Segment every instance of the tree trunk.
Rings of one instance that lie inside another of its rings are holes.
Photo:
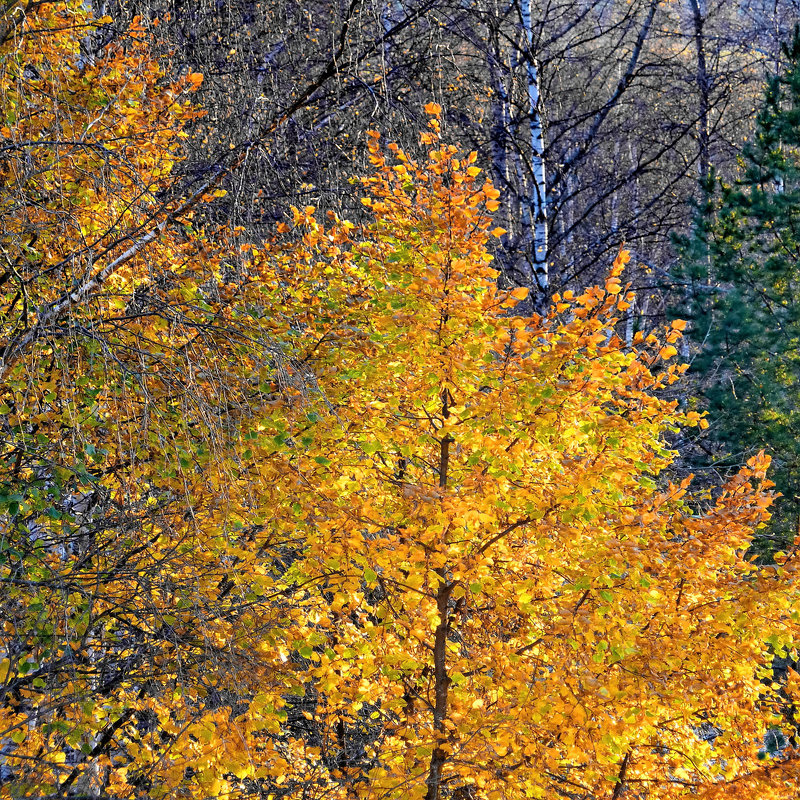
[[[447,579],[447,569],[443,567],[434,571],[440,580],[436,598],[439,620],[434,636],[433,658],[434,664],[434,729],[438,738],[431,757],[427,785],[426,800],[439,800],[442,781],[442,773],[447,754],[441,746],[445,730],[444,721],[447,716],[449,679],[446,666],[447,640],[449,629],[448,601],[455,585]],[[449,434],[445,434],[440,442],[439,487],[444,493],[447,487],[450,453],[450,447],[453,440]],[[442,394],[442,414],[444,420],[449,416],[449,395],[446,388]]]
[[[533,52],[533,36],[530,0],[521,0],[521,13],[523,30],[527,51],[526,68],[531,155],[532,187],[528,193],[526,214],[532,226],[532,259],[531,264],[533,281],[540,297],[540,303],[547,304],[549,291],[548,247],[547,184],[546,167],[544,157],[544,133],[541,112],[540,73],[538,64]]]
[[[710,142],[709,119],[710,95],[710,79],[708,74],[705,47],[704,27],[705,23],[705,0],[688,0],[692,16],[696,54],[696,82],[698,90],[698,134],[699,156],[699,176],[702,188],[706,186],[710,170]]]

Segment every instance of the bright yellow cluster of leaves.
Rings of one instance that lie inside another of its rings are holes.
[[[438,145],[435,123],[424,138],[435,145],[421,166],[391,144],[392,163],[382,154],[376,133],[369,144],[376,175],[362,181],[376,222],[358,234],[337,220],[325,229],[307,209],[295,217],[300,244],[263,256],[263,274],[277,270],[275,309],[296,308],[285,325],[298,333],[296,349],[320,382],[314,440],[291,449],[308,546],[304,575],[323,582],[332,599],[320,604],[323,634],[339,644],[314,651],[311,672],[324,694],[317,711],[322,722],[372,712],[376,742],[357,769],[371,765],[365,796],[431,797],[432,766],[440,754],[442,787],[473,787],[480,797],[547,797],[558,785],[592,797],[610,795],[620,778],[658,798],[680,797],[723,780],[732,798],[756,761],[757,744],[771,718],[762,680],[768,673],[767,637],[779,647],[796,641],[797,612],[789,562],[773,573],[759,573],[743,559],[754,528],[765,516],[769,495],[753,487],[762,484],[767,459],[757,459],[700,511],[687,497],[688,481],[676,486],[657,478],[673,457],[662,442],[670,428],[701,421],[659,398],[658,390],[677,379],[683,368],[668,363],[683,323],[677,321],[663,342],[654,337],[630,351],[613,331],[629,301],[619,283],[628,255],[620,255],[605,286],[555,300],[561,315],[548,319],[515,317],[510,311],[525,291],[500,292],[487,248],[491,221],[484,209],[497,193],[454,148]],[[436,632],[444,632],[443,678],[437,674]],[[794,775],[786,761],[776,783],[786,788]]]
[[[290,748],[277,738],[285,694],[298,686],[295,670],[285,667],[293,610],[275,602],[276,580],[268,537],[254,538],[260,524],[251,486],[244,496],[227,492],[229,472],[240,470],[241,419],[252,417],[270,390],[261,387],[281,361],[258,338],[258,325],[238,321],[249,309],[232,301],[241,286],[223,277],[228,239],[193,229],[190,214],[164,228],[171,201],[183,127],[197,115],[185,93],[200,83],[197,73],[170,87],[147,49],[147,33],[137,26],[89,60],[83,39],[99,28],[79,3],[57,3],[33,9],[3,47],[0,63],[0,97],[4,114],[1,206],[4,219],[0,273],[0,340],[5,378],[0,393],[0,578],[3,582],[0,707],[0,739],[11,780],[0,792],[20,796],[107,790],[123,797],[132,793],[216,795],[226,775],[253,775],[256,763],[273,775],[285,773]],[[117,270],[107,269],[146,232],[161,233]],[[229,698],[243,696],[251,706],[254,720],[233,719]]]
[[[743,557],[770,501],[765,458],[757,458],[712,499],[691,497],[689,480],[675,486],[662,476],[672,457],[664,437],[679,426],[701,422],[658,393],[683,371],[671,361],[682,324],[627,348],[614,331],[630,300],[621,282],[627,256],[620,254],[605,286],[556,297],[549,318],[514,315],[525,289],[500,290],[489,250],[498,195],[474,161],[439,141],[439,108],[432,104],[422,159],[369,136],[373,173],[358,182],[373,221],[361,227],[306,206],[276,242],[239,246],[185,226],[173,226],[32,342],[2,387],[4,421],[0,458],[3,609],[0,734],[11,779],[0,797],[102,791],[113,796],[216,797],[255,790],[314,798],[548,798],[558,793],[610,798],[618,786],[646,798],[786,796],[799,774],[791,751],[762,765],[757,754],[766,727],[783,724],[769,661],[799,638],[794,558],[760,571]],[[23,29],[3,54],[3,109],[28,108],[5,124],[14,149],[35,139],[38,168],[27,174],[16,155],[3,166],[11,225],[5,238],[4,345],[35,325],[37,312],[126,246],[125,233],[156,224],[183,125],[194,114],[146,56],[140,31],[91,66],[77,66],[78,33],[52,33],[43,57]],[[42,6],[30,24],[62,30],[65,14],[87,21],[77,6]],[[41,87],[26,84],[25,65],[36,60]],[[66,143],[102,140],[103,152]],[[29,288],[27,317],[14,293]],[[75,510],[91,494],[98,511]]]

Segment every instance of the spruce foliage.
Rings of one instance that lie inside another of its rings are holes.
[[[762,547],[766,550],[776,550],[792,540],[800,519],[800,277],[797,270],[800,263],[800,29],[796,29],[792,42],[784,46],[785,68],[768,82],[754,137],[741,151],[741,178],[733,185],[703,186],[704,198],[698,205],[694,233],[684,243],[684,277],[691,299],[692,333],[700,348],[692,363],[711,422],[711,434],[723,452],[714,452],[715,464],[734,466],[762,447],[774,455],[774,480],[783,496]]]

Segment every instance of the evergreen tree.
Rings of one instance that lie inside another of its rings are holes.
[[[716,462],[735,466],[753,452],[765,447],[774,457],[774,480],[783,495],[769,532],[762,540],[763,550],[776,550],[792,540],[800,525],[800,248],[800,29],[796,29],[792,42],[784,47],[785,68],[768,83],[754,138],[744,147],[741,157],[741,178],[733,185],[721,184],[716,202],[709,200],[707,186],[692,238],[684,242],[684,275],[692,300],[693,319],[692,332],[700,347],[693,364],[711,423],[710,433],[725,453],[713,453]]]

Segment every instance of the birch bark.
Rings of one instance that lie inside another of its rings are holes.
[[[532,230],[532,259],[531,263],[533,282],[541,301],[546,304],[549,286],[548,251],[547,176],[545,160],[544,129],[541,110],[540,71],[534,52],[534,44],[531,9],[531,0],[521,0],[520,5],[521,17],[525,46],[527,51],[526,68],[532,183],[528,196],[525,200],[527,207],[525,215],[531,220]]]

